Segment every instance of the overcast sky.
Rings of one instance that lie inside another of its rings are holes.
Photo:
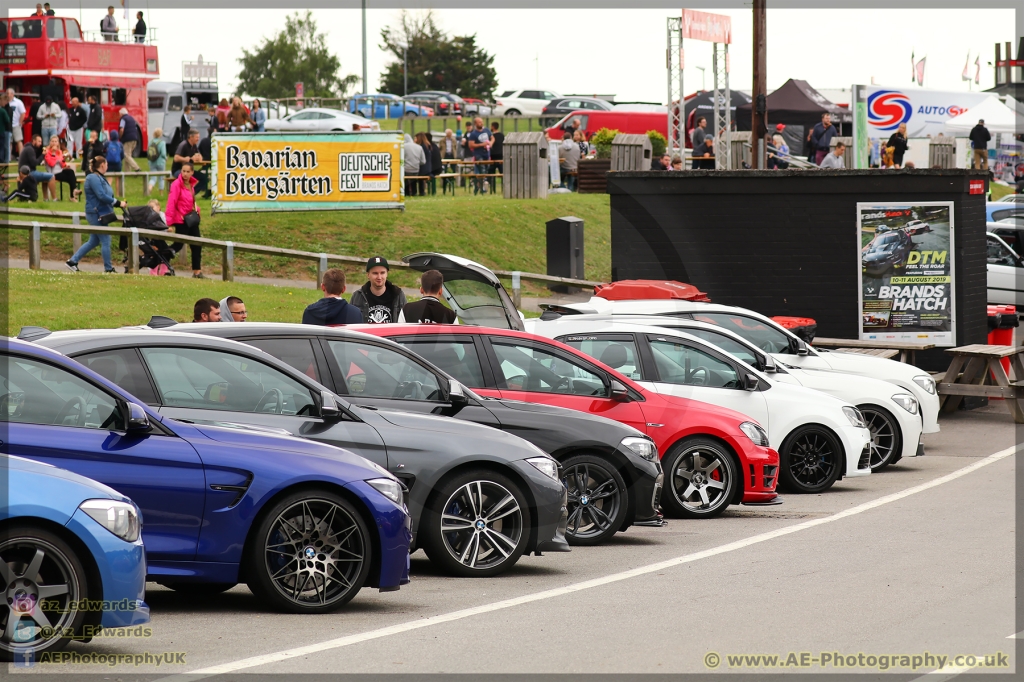
[[[768,88],[775,88],[791,77],[807,80],[817,88],[847,88],[853,83],[876,83],[911,88],[911,52],[927,58],[925,89],[967,90],[960,77],[969,52],[972,78],[976,56],[981,55],[981,88],[993,87],[994,43],[1012,41],[1016,51],[1014,10],[973,8],[960,10],[836,9],[767,9]],[[538,86],[565,94],[614,94],[619,101],[666,101],[665,39],[668,10],[441,9],[434,12],[442,30],[455,35],[477,34],[478,44],[495,56],[499,90]],[[180,81],[182,60],[218,61],[222,94],[234,92],[242,47],[251,49],[284,26],[285,10],[151,9],[129,0],[132,19],[126,22],[119,6],[116,15],[121,26],[134,25],[135,10],[145,11],[148,25],[157,29],[162,80]],[[343,73],[361,74],[361,23],[359,10],[314,10],[314,14],[332,49],[340,57]],[[751,89],[751,14],[749,6],[734,10],[711,10],[732,16],[731,86],[738,89]],[[367,16],[369,86],[376,92],[380,74],[392,57],[379,49],[381,28],[398,23],[399,10],[369,10]],[[707,68],[706,85],[711,88],[711,44],[687,40],[684,79],[686,92],[701,88],[700,66]],[[60,11],[60,2],[53,3],[60,13],[80,18],[86,30],[98,29],[103,9]]]

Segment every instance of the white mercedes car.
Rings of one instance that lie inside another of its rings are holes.
[[[268,119],[265,124],[265,131],[270,132],[315,132],[380,131],[379,123],[344,111],[325,108],[306,108],[279,119]]]
[[[652,315],[666,318],[663,324],[669,324],[675,319],[690,319],[718,325],[737,334],[773,356],[776,361],[798,368],[840,372],[865,376],[889,382],[903,388],[916,399],[920,409],[924,433],[937,433],[940,429],[938,422],[939,401],[934,381],[928,373],[912,365],[865,355],[814,348],[768,317],[748,309],[718,304],[664,299],[610,301],[596,296],[583,303],[574,303],[549,306],[541,319],[554,319],[559,316],[590,314],[611,315]]]
[[[553,321],[528,321],[527,326],[534,333],[564,340],[564,334],[576,334],[583,331],[603,333],[614,323],[645,325],[647,329],[657,328],[670,333],[681,332],[697,337],[736,357],[767,376],[771,382],[801,386],[826,393],[855,406],[860,410],[871,434],[870,451],[870,467],[876,471],[895,463],[904,457],[913,457],[923,454],[921,417],[917,400],[906,391],[887,382],[863,376],[830,371],[797,368],[775,360],[773,356],[761,350],[745,339],[721,326],[687,319],[643,316],[567,316]]]
[[[573,346],[654,391],[729,408],[751,417],[767,429],[771,446],[780,453],[780,484],[791,492],[818,493],[828,489],[840,478],[870,475],[869,453],[870,433],[859,410],[852,404],[799,385],[780,382],[717,346],[686,332],[607,320],[569,319],[534,324],[533,332]]]

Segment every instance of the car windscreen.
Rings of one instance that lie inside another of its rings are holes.
[[[30,39],[42,37],[42,22],[38,19],[26,19],[24,20],[11,20],[10,38],[14,39]]]
[[[693,320],[718,325],[737,334],[759,348],[770,353],[792,353],[792,348],[789,336],[768,324],[748,316],[731,313],[719,313],[702,312],[693,314]]]

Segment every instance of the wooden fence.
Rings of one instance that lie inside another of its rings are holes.
[[[29,238],[29,269],[41,269],[41,232],[46,231],[78,235],[78,244],[82,232],[129,237],[129,244],[138,245],[140,237],[197,245],[221,251],[222,277],[223,281],[234,281],[234,253],[249,253],[274,257],[281,257],[317,263],[317,287],[321,283],[324,274],[331,264],[365,265],[367,258],[334,254],[313,252],[197,237],[146,229],[85,225],[81,224],[81,213],[7,207],[2,213],[35,217],[70,218],[72,223],[2,220],[0,228],[28,230]],[[515,284],[521,280],[544,285],[561,284],[584,288],[592,288],[601,282],[515,271],[493,270],[496,275],[513,281],[513,296],[518,307],[521,291]],[[139,248],[128,248],[128,272],[135,274],[139,272]],[[393,268],[408,269],[408,265],[398,259],[390,261]]]

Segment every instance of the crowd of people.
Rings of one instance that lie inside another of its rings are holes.
[[[406,177],[406,196],[413,196],[436,192],[437,177],[453,171],[456,162],[473,162],[473,172],[468,180],[472,182],[474,194],[487,194],[494,191],[493,175],[500,173],[500,163],[503,159],[504,136],[497,121],[487,128],[482,118],[476,117],[472,122],[468,122],[465,129],[446,129],[442,140],[436,143],[431,132],[421,132],[413,136],[406,133],[404,143]],[[451,177],[444,181],[454,181]]]
[[[343,270],[335,268],[325,272],[321,286],[322,297],[305,308],[301,320],[302,324],[321,325],[416,323],[455,324],[456,314],[441,302],[444,277],[438,270],[425,271],[420,278],[420,300],[408,302],[402,289],[388,281],[389,265],[385,257],[377,256],[369,259],[366,265],[367,281],[351,295],[351,301],[346,301],[343,296],[346,291],[346,277]],[[245,322],[249,318],[243,299],[235,296],[229,296],[219,301],[211,298],[203,298],[196,301],[193,311],[193,322]]]

